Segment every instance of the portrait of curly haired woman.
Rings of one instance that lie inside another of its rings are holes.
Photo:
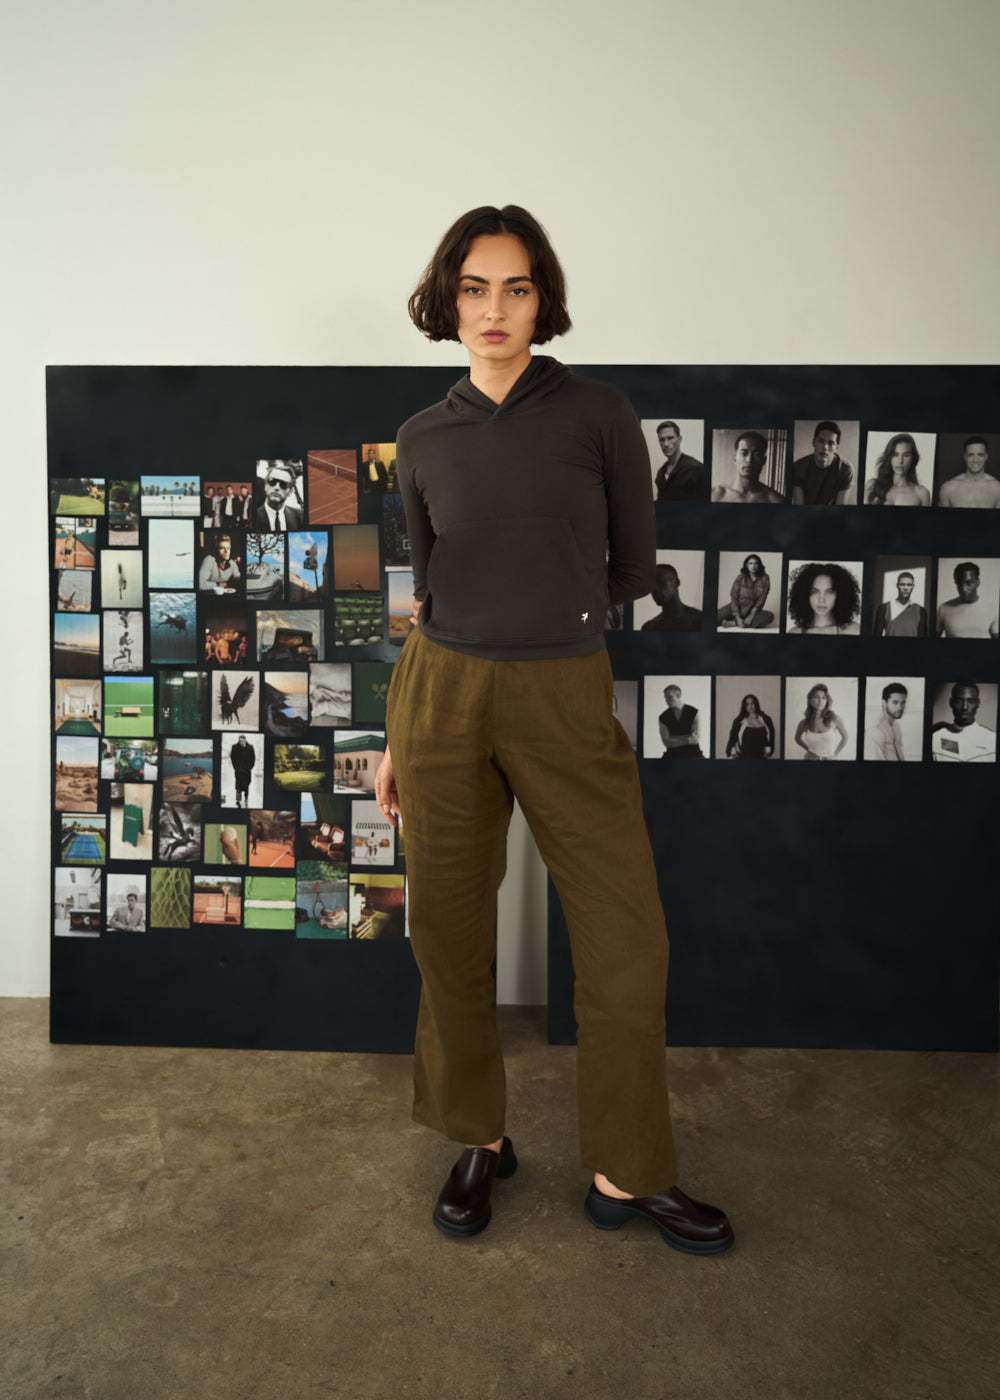
[[[828,635],[860,635],[859,617],[861,600],[860,579],[842,564],[811,562],[796,566],[790,574],[788,596],[788,630],[789,634],[822,633]]]

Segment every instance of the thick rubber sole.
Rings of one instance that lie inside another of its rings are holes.
[[[629,1207],[627,1202],[596,1200],[588,1195],[584,1204],[586,1216],[596,1228],[607,1231],[617,1230],[631,1219],[637,1219],[653,1225],[659,1230],[664,1242],[674,1249],[685,1254],[702,1256],[720,1254],[731,1247],[735,1238],[732,1233],[720,1241],[701,1242],[691,1241],[677,1234],[639,1210]]]
[[[467,1225],[461,1226],[455,1225],[440,1218],[436,1212],[432,1212],[433,1223],[439,1231],[453,1238],[470,1238],[485,1230],[492,1218],[492,1206],[488,1203],[486,1210],[481,1217]],[[517,1171],[518,1161],[509,1138],[504,1137],[498,1166],[494,1179],[509,1179]]]

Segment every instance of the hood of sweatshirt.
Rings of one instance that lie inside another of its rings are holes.
[[[571,374],[570,370],[551,356],[533,356],[529,364],[507,394],[502,403],[498,404],[474,386],[468,374],[448,391],[447,400],[452,410],[473,421],[513,415],[525,411],[532,411],[561,386]]]

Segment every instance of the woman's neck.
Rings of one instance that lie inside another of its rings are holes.
[[[531,351],[525,351],[523,355],[508,361],[494,361],[482,357],[470,355],[470,382],[482,393],[499,405],[503,402],[510,390],[531,362]]]

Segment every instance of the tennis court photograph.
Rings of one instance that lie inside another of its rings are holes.
[[[311,450],[307,455],[307,474],[310,524],[314,526],[357,522],[357,452],[351,449]]]
[[[106,858],[107,816],[98,813],[76,812],[62,814],[60,829],[60,851],[62,863],[88,865],[103,864]]]

